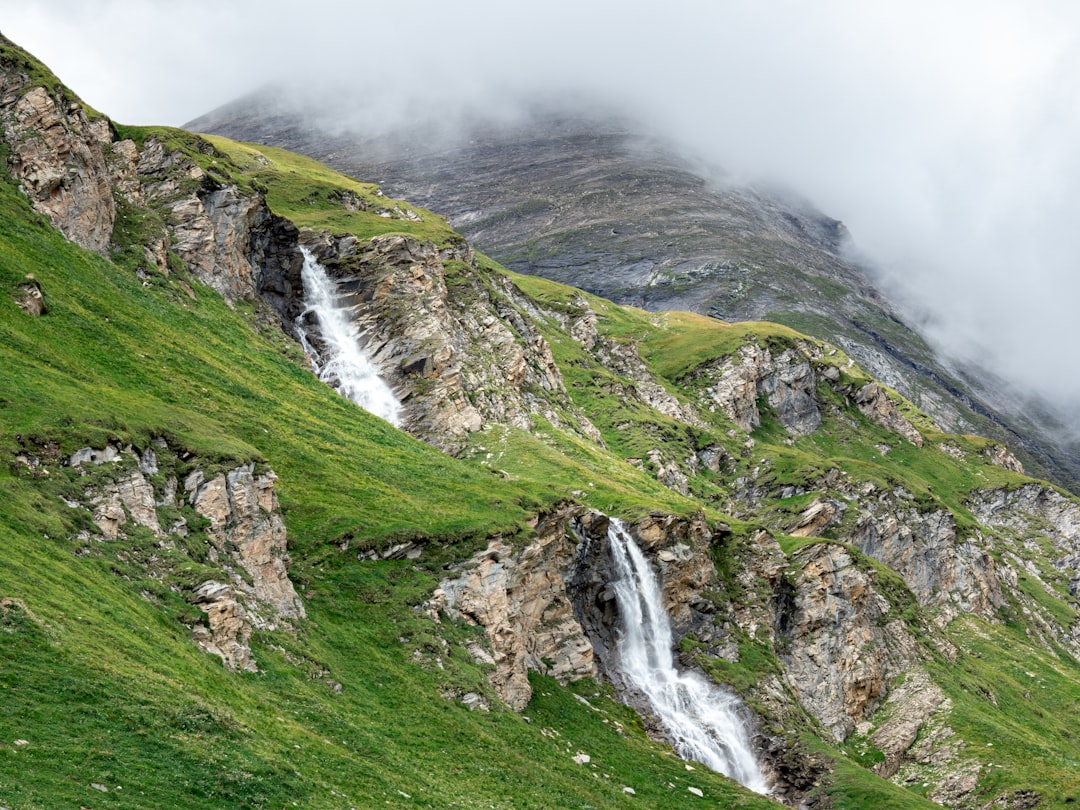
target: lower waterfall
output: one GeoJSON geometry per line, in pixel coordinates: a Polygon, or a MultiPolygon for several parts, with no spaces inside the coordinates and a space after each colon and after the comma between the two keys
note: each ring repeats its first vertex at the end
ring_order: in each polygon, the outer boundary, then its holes
{"type": "Polygon", "coordinates": [[[400,422],[400,403],[391,388],[379,376],[362,347],[358,330],[347,307],[343,306],[334,281],[307,248],[301,247],[304,259],[302,274],[305,311],[296,319],[296,328],[302,345],[311,362],[317,376],[341,394],[366,410],[397,426],[400,422]],[[311,314],[317,319],[322,349],[316,346],[304,321],[311,314]]]}
{"type": "Polygon", "coordinates": [[[681,757],[698,761],[760,793],[768,793],[768,787],[750,747],[746,731],[736,712],[739,698],[725,693],[695,672],[679,672],[674,665],[674,643],[669,619],[664,608],[659,585],[648,561],[621,522],[612,519],[607,533],[619,579],[612,584],[622,622],[617,647],[620,671],[632,685],[643,692],[681,757]]]}

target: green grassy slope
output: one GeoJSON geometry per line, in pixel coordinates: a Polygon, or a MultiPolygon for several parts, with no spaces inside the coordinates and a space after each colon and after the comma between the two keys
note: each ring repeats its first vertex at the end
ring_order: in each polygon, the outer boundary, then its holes
{"type": "MultiPolygon", "coordinates": [[[[438,648],[429,623],[412,609],[434,590],[443,561],[465,557],[492,532],[517,532],[522,522],[567,493],[508,480],[481,466],[454,460],[406,436],[332,393],[298,362],[295,349],[260,335],[250,311],[230,309],[215,293],[190,281],[198,300],[189,300],[177,275],[144,286],[130,272],[66,243],[6,181],[0,189],[0,531],[4,563],[0,568],[0,803],[14,807],[281,807],[417,806],[422,807],[621,807],[624,785],[634,787],[643,805],[692,806],[689,772],[606,697],[596,704],[625,723],[623,736],[555,684],[541,681],[527,720],[503,710],[475,714],[442,693],[487,687],[484,673],[463,653],[450,655],[443,669],[416,661],[413,653],[438,648]],[[117,563],[117,544],[95,541],[81,557],[75,536],[86,520],[60,500],[84,484],[57,461],[80,447],[130,443],[144,448],[154,436],[214,469],[256,460],[277,470],[297,581],[310,614],[295,637],[285,632],[257,635],[252,644],[262,672],[234,675],[194,646],[176,615],[141,596],[147,584],[117,563]],[[355,550],[407,538],[422,538],[431,550],[421,569],[412,563],[359,564],[355,550]],[[48,313],[35,319],[16,308],[12,295],[31,273],[44,290],[48,313]],[[33,471],[13,461],[21,451],[41,456],[43,467],[33,471]],[[588,749],[597,768],[578,766],[571,756],[588,749]]],[[[713,796],[746,807],[767,805],[718,776],[697,771],[692,783],[713,796]]],[[[468,629],[446,627],[451,639],[468,629]]]]}
{"type": "MultiPolygon", "coordinates": [[[[140,281],[131,270],[154,212],[121,211],[112,261],[68,244],[4,178],[0,187],[0,805],[14,807],[428,807],[573,808],[702,806],[691,786],[726,808],[775,806],[701,767],[693,770],[646,736],[640,720],[591,679],[568,687],[534,676],[534,699],[521,716],[499,708],[482,668],[463,649],[481,630],[447,622],[437,626],[419,610],[451,563],[462,562],[496,534],[522,541],[537,513],[569,498],[630,519],[655,511],[705,514],[732,524],[732,539],[715,553],[729,600],[743,593],[730,570],[750,534],[796,514],[811,497],[799,494],[733,520],[732,479],[751,474],[762,487],[810,487],[831,468],[857,481],[908,489],[922,508],[949,508],[966,527],[965,495],[974,488],[1014,485],[1027,480],[987,462],[975,437],[947,437],[969,455],[962,461],[937,448],[938,434],[916,449],[862,416],[824,383],[817,394],[830,404],[816,433],[792,439],[767,411],[754,435],[754,453],[723,413],[704,413],[700,427],[668,419],[625,396],[628,381],[596,362],[553,317],[540,322],[573,400],[602,431],[606,449],[537,420],[532,433],[495,426],[475,435],[462,459],[449,458],[369,415],[314,379],[296,346],[243,302],[233,309],[179,268],[140,281]],[[91,480],[60,462],[80,446],[146,445],[161,438],[181,461],[220,471],[249,461],[276,470],[295,582],[309,614],[296,631],[256,632],[251,644],[261,672],[233,674],[191,642],[186,624],[198,611],[179,596],[176,571],[156,577],[125,559],[144,538],[115,541],[78,535],[91,528],[85,511],[69,508],[91,480]],[[682,496],[627,461],[657,448],[676,460],[701,447],[723,447],[735,469],[730,475],[701,472],[682,496]],[[357,551],[417,540],[426,550],[418,561],[358,562],[357,551]],[[29,274],[42,286],[48,312],[34,319],[12,301],[29,274]],[[457,698],[471,690],[489,699],[491,712],[470,712],[457,698]],[[16,461],[20,454],[40,457],[36,468],[16,461]],[[578,751],[591,754],[588,766],[572,761],[578,751]]],[[[952,727],[975,746],[995,745],[989,788],[1034,783],[1048,802],[1070,802],[1080,743],[1063,719],[1080,698],[1080,665],[1028,635],[1017,602],[1003,612],[1003,625],[964,620],[946,631],[963,654],[955,663],[930,652],[927,661],[953,702],[952,727]],[[1048,763],[1038,780],[1027,780],[1023,765],[1034,756],[1048,763]]],[[[273,211],[302,225],[358,235],[402,233],[446,245],[459,239],[438,216],[382,197],[376,189],[279,150],[212,139],[213,149],[177,129],[119,128],[140,143],[151,136],[185,152],[217,181],[264,192],[273,211]]],[[[663,385],[684,402],[694,394],[695,371],[752,340],[780,348],[806,340],[785,326],[726,323],[683,313],[654,314],[618,306],[554,283],[510,274],[520,289],[552,310],[572,313],[582,299],[595,311],[601,336],[634,346],[663,385]]],[[[837,764],[822,790],[837,808],[929,806],[918,783],[899,788],[858,765],[866,756],[813,739],[814,725],[800,717],[809,746],[837,764]]],[[[715,673],[745,692],[777,667],[776,650],[746,636],[739,664],[715,661],[715,673]]],[[[1053,595],[1032,584],[1029,594],[1067,627],[1076,619],[1073,604],[1058,581],[1053,595]]],[[[898,576],[880,573],[917,625],[923,622],[898,576]]],[[[869,379],[838,354],[830,359],[853,386],[869,379]]],[[[479,271],[492,276],[506,271],[482,258],[479,271]]],[[[808,541],[780,537],[789,553],[808,541]]]]}

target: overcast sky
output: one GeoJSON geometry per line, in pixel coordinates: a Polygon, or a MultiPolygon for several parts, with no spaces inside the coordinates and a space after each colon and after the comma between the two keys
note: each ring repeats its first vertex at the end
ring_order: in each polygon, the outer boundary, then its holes
{"type": "Polygon", "coordinates": [[[928,333],[951,352],[980,359],[1016,383],[1071,407],[1080,428],[1080,317],[1080,76],[1080,2],[793,0],[622,2],[412,0],[408,2],[196,0],[4,0],[0,31],[42,59],[88,103],[124,123],[180,124],[279,77],[322,86],[343,80],[361,88],[394,88],[396,98],[454,105],[460,100],[492,105],[509,96],[585,89],[644,112],[657,127],[735,173],[784,181],[848,226],[859,247],[882,268],[882,284],[918,315],[928,333]]]}

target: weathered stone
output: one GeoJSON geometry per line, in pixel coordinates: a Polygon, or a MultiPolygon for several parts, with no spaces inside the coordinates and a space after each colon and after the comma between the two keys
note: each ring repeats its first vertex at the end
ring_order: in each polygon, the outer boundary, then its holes
{"type": "Polygon", "coordinates": [[[914,743],[929,720],[939,709],[946,714],[951,706],[941,689],[933,682],[924,670],[916,669],[906,674],[902,683],[890,691],[882,710],[887,717],[886,721],[869,735],[870,742],[884,754],[885,759],[876,765],[874,770],[883,777],[890,778],[897,772],[902,760],[914,743]]]}
{"type": "Polygon", "coordinates": [[[818,536],[827,528],[837,521],[846,507],[841,501],[824,501],[820,499],[816,499],[805,508],[796,522],[790,527],[789,534],[793,536],[802,537],[818,536]]]}
{"type": "Polygon", "coordinates": [[[162,532],[157,517],[153,489],[140,471],[136,470],[112,483],[104,485],[90,500],[93,514],[93,520],[106,538],[112,540],[117,538],[121,528],[131,519],[135,524],[147,528],[156,536],[161,536],[162,532]]]}
{"type": "Polygon", "coordinates": [[[584,342],[589,343],[595,356],[605,367],[631,383],[622,394],[626,397],[643,403],[666,416],[689,425],[703,427],[704,423],[692,405],[682,403],[661,385],[641,358],[635,344],[622,342],[611,339],[595,337],[595,314],[590,322],[587,318],[579,319],[575,324],[592,323],[592,330],[587,332],[584,342]]]}
{"type": "Polygon", "coordinates": [[[899,617],[890,619],[890,603],[874,589],[873,575],[855,564],[849,552],[839,545],[820,543],[801,550],[794,557],[798,566],[790,605],[779,618],[779,629],[788,643],[788,651],[781,657],[785,665],[785,678],[804,707],[822,723],[839,741],[845,739],[857,725],[873,711],[884,696],[888,679],[909,669],[918,660],[916,642],[899,617]]]}
{"type": "Polygon", "coordinates": [[[881,492],[876,490],[860,499],[860,517],[850,536],[844,539],[859,547],[861,551],[897,571],[921,603],[939,608],[938,619],[943,625],[963,611],[989,618],[1004,601],[993,560],[986,551],[975,542],[958,539],[952,514],[942,509],[925,512],[912,505],[911,495],[901,490],[881,492]]]}
{"type": "Polygon", "coordinates": [[[40,284],[32,275],[28,275],[25,282],[19,287],[14,300],[18,307],[32,317],[38,317],[44,314],[47,310],[40,284]]]}
{"type": "Polygon", "coordinates": [[[43,87],[24,87],[25,77],[15,73],[0,75],[0,84],[5,92],[0,97],[0,127],[10,150],[9,168],[35,209],[44,215],[71,241],[87,249],[104,252],[111,236],[115,214],[113,193],[102,147],[102,138],[107,143],[110,137],[108,122],[104,120],[104,128],[90,121],[81,105],[64,98],[60,90],[53,96],[43,87]]]}
{"type": "Polygon", "coordinates": [[[984,453],[989,460],[996,465],[1017,473],[1024,474],[1025,472],[1023,465],[1009,450],[1005,445],[994,443],[985,448],[984,453]]]}
{"type": "Polygon", "coordinates": [[[242,590],[249,591],[254,603],[269,608],[252,614],[252,621],[259,627],[274,628],[280,619],[303,618],[305,614],[303,606],[287,574],[289,559],[286,549],[286,530],[279,512],[274,484],[276,477],[271,470],[256,476],[253,463],[233,469],[208,481],[193,472],[184,483],[190,504],[211,523],[208,532],[218,551],[235,559],[251,578],[251,586],[239,582],[235,585],[242,590]]]}
{"type": "Polygon", "coordinates": [[[248,644],[252,630],[251,624],[243,607],[237,599],[234,589],[226,584],[208,580],[194,590],[193,601],[207,616],[207,626],[197,625],[192,629],[192,638],[203,651],[219,656],[227,668],[233,671],[258,671],[248,644]]]}
{"type": "Polygon", "coordinates": [[[888,395],[885,389],[877,382],[870,382],[863,386],[855,395],[855,401],[860,411],[877,424],[899,434],[916,446],[922,447],[924,442],[922,435],[899,411],[888,395]]]}
{"type": "MultiPolygon", "coordinates": [[[[452,616],[460,616],[485,628],[492,650],[491,659],[496,667],[489,677],[500,698],[519,712],[532,696],[526,671],[533,669],[566,681],[595,674],[592,648],[575,616],[572,604],[566,593],[564,580],[574,559],[577,542],[567,531],[565,514],[557,514],[538,522],[536,541],[516,553],[497,538],[472,561],[473,567],[455,579],[443,580],[435,604],[452,616]]],[[[484,661],[484,655],[474,651],[474,657],[484,661]]]]}
{"type": "MultiPolygon", "coordinates": [[[[536,416],[600,443],[600,433],[570,400],[549,345],[533,323],[518,310],[536,306],[506,278],[482,278],[470,249],[464,244],[440,250],[434,244],[399,235],[378,237],[365,244],[306,233],[305,240],[336,278],[366,343],[365,351],[404,404],[402,428],[452,454],[464,448],[466,436],[494,423],[531,431],[536,416]],[[448,288],[446,262],[455,261],[455,295],[448,288]]],[[[308,324],[309,333],[318,341],[317,324],[308,324]]]]}
{"type": "Polygon", "coordinates": [[[771,351],[755,343],[748,343],[741,346],[736,354],[694,372],[711,384],[706,394],[714,407],[718,406],[743,430],[750,432],[760,424],[761,418],[758,409],[758,397],[764,395],[783,426],[796,436],[814,432],[822,421],[816,398],[816,375],[810,360],[821,352],[810,344],[802,342],[795,348],[786,349],[774,357],[771,351]]]}
{"type": "Polygon", "coordinates": [[[78,467],[85,463],[90,463],[98,465],[114,461],[119,459],[119,451],[114,447],[110,445],[106,445],[102,450],[98,450],[88,447],[79,449],[68,458],[67,462],[68,466],[74,467],[78,467]]]}
{"type": "Polygon", "coordinates": [[[1056,556],[1052,561],[1055,567],[1069,576],[1071,594],[1080,594],[1080,502],[1048,486],[1036,483],[1030,483],[1013,490],[1004,489],[990,490],[973,493],[966,505],[984,525],[1010,530],[1016,542],[1023,544],[1035,542],[1040,536],[1051,540],[1056,556]]]}

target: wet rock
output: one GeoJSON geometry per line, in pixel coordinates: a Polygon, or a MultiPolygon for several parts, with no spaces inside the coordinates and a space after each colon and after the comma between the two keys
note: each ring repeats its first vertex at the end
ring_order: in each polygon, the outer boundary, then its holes
{"type": "Polygon", "coordinates": [[[494,423],[531,431],[535,417],[576,432],[595,442],[601,442],[599,431],[573,406],[547,341],[522,311],[537,306],[506,278],[484,276],[469,248],[463,243],[440,251],[434,244],[398,235],[379,237],[363,244],[305,234],[310,246],[336,280],[354,314],[356,326],[365,336],[366,352],[403,404],[403,429],[452,454],[464,449],[466,436],[494,423]]]}

